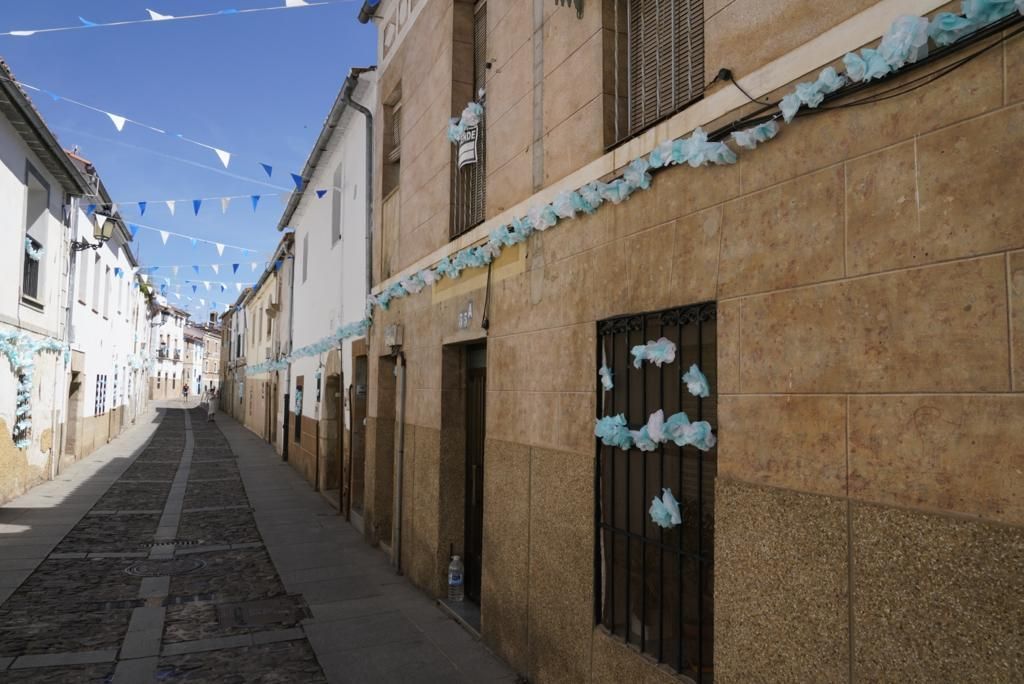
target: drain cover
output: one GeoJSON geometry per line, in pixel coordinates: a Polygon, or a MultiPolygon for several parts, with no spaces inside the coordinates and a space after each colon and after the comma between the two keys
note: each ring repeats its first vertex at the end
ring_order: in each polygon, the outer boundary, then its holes
{"type": "Polygon", "coordinates": [[[138,562],[126,568],[125,572],[130,575],[144,577],[176,576],[192,572],[206,566],[206,562],[199,559],[180,558],[161,560],[146,560],[138,562]]]}
{"type": "Polygon", "coordinates": [[[295,624],[310,615],[302,603],[300,597],[281,596],[276,598],[229,604],[222,604],[217,606],[218,620],[221,625],[237,627],[279,623],[295,624]]]}
{"type": "Polygon", "coordinates": [[[203,540],[177,539],[170,540],[157,541],[140,544],[140,547],[157,547],[174,545],[175,546],[188,546],[199,545],[203,543],[203,540]]]}

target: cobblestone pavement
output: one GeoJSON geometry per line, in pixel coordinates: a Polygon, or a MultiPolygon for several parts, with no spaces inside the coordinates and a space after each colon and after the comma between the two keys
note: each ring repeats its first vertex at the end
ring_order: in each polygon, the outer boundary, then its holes
{"type": "Polygon", "coordinates": [[[516,682],[516,675],[405,580],[395,576],[383,554],[364,545],[361,536],[264,443],[226,416],[211,424],[197,411],[164,409],[160,423],[129,439],[121,457],[94,456],[99,463],[77,465],[69,473],[0,509],[0,682],[141,684],[147,682],[271,683],[368,682],[516,682]]]}
{"type": "Polygon", "coordinates": [[[148,445],[0,607],[0,682],[276,682],[314,683],[327,681],[304,632],[298,626],[309,614],[302,596],[288,595],[261,540],[239,472],[236,458],[218,427],[201,419],[198,412],[167,410],[148,445]]]}

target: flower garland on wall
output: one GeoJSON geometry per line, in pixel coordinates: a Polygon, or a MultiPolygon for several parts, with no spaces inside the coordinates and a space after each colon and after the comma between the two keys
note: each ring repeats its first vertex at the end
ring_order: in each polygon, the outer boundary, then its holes
{"type": "Polygon", "coordinates": [[[52,338],[36,339],[22,332],[10,331],[0,331],[0,352],[6,356],[14,374],[18,379],[17,397],[15,412],[15,420],[12,437],[16,448],[25,449],[29,446],[32,426],[31,415],[31,398],[36,355],[41,352],[63,352],[65,365],[69,362],[70,348],[66,343],[52,338]]]}
{"type": "MultiPolygon", "coordinates": [[[[542,232],[578,215],[595,213],[605,202],[620,204],[637,191],[649,189],[653,179],[649,170],[684,164],[692,168],[736,164],[737,153],[724,141],[712,141],[699,126],[689,137],[663,141],[649,155],[633,160],[620,176],[608,182],[593,181],[577,189],[560,192],[550,203],[532,206],[525,216],[514,217],[510,223],[496,228],[484,243],[463,249],[451,257],[445,256],[435,266],[411,274],[382,291],[367,296],[364,320],[340,328],[307,349],[320,350],[300,355],[301,350],[280,359],[249,367],[247,374],[284,369],[292,359],[325,351],[347,338],[364,335],[371,323],[375,308],[387,311],[392,301],[416,294],[445,278],[457,279],[465,269],[485,267],[497,258],[504,248],[524,242],[535,232],[542,232]]],[[[781,100],[779,113],[769,120],[730,134],[732,142],[742,149],[752,150],[776,137],[780,131],[778,119],[790,124],[801,108],[816,108],[830,95],[849,83],[866,82],[883,77],[926,56],[929,39],[941,48],[987,25],[1003,19],[1016,11],[1024,15],[1024,0],[963,0],[962,14],[940,13],[932,20],[917,16],[902,16],[895,20],[876,49],[868,48],[846,54],[842,59],[847,72],[839,73],[832,67],[823,68],[816,80],[799,84],[781,100]]],[[[469,103],[459,119],[451,119],[447,136],[452,143],[460,143],[467,127],[479,122],[484,108],[478,103],[469,103]]],[[[607,382],[611,384],[611,370],[607,369],[607,382]]]]}

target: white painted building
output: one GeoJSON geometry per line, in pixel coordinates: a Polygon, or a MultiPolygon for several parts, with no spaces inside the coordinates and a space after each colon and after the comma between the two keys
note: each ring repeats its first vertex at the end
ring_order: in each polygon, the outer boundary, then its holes
{"type": "MultiPolygon", "coordinates": [[[[331,335],[339,326],[363,319],[367,287],[369,239],[367,200],[367,120],[359,107],[376,108],[376,72],[372,69],[352,69],[340,92],[307,161],[302,176],[308,180],[303,190],[294,194],[279,223],[279,230],[294,228],[294,254],[291,303],[294,308],[290,349],[298,349],[331,335]]],[[[339,347],[318,356],[296,359],[290,366],[290,376],[280,390],[290,396],[288,411],[301,413],[301,419],[290,415],[289,461],[320,488],[336,492],[340,485],[343,440],[347,445],[352,424],[352,402],[365,402],[365,341],[346,340],[339,347]],[[339,419],[344,424],[344,439],[338,427],[339,419]],[[301,390],[301,407],[294,401],[301,390]]]]}
{"type": "Polygon", "coordinates": [[[63,441],[69,364],[64,350],[68,316],[68,271],[71,257],[65,206],[72,202],[71,196],[90,192],[88,182],[76,168],[41,119],[26,95],[10,80],[14,77],[0,60],[0,504],[58,473],[63,441]],[[36,350],[36,346],[45,342],[53,351],[36,350]]]}
{"type": "Polygon", "coordinates": [[[132,236],[119,216],[110,217],[110,199],[90,162],[71,153],[73,161],[94,184],[96,196],[80,201],[71,234],[75,240],[93,244],[97,248],[78,251],[73,255],[70,274],[73,293],[69,339],[71,350],[71,379],[68,391],[66,457],[70,460],[82,458],[114,438],[145,409],[148,396],[148,367],[149,362],[148,331],[149,310],[146,296],[135,275],[138,263],[131,249],[132,236]],[[113,227],[110,239],[101,243],[93,239],[97,224],[109,221],[113,227]]]}
{"type": "Polygon", "coordinates": [[[170,305],[163,296],[158,295],[154,297],[150,341],[153,357],[149,382],[149,395],[151,399],[175,399],[183,396],[182,388],[185,350],[184,333],[188,318],[188,312],[170,305]]]}

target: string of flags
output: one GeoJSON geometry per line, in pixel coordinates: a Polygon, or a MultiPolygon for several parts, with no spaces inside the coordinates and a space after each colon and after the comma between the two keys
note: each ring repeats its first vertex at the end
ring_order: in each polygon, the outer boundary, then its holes
{"type": "MultiPolygon", "coordinates": [[[[254,249],[183,234],[140,223],[127,222],[128,228],[133,238],[137,236],[140,229],[158,233],[163,244],[166,245],[170,237],[174,237],[189,240],[193,248],[197,247],[199,243],[212,244],[217,249],[218,255],[223,256],[225,249],[232,249],[241,251],[245,256],[259,251],[254,249]]],[[[96,205],[87,205],[86,210],[87,215],[95,215],[100,226],[112,217],[96,213],[96,205]]]]}
{"type": "MultiPolygon", "coordinates": [[[[256,212],[261,199],[277,197],[283,205],[287,205],[294,193],[293,191],[278,193],[265,193],[246,195],[213,196],[191,199],[117,201],[105,206],[111,206],[111,213],[122,211],[127,207],[135,207],[140,216],[144,216],[149,209],[150,205],[161,205],[166,208],[170,216],[175,216],[179,203],[191,207],[194,217],[198,215],[203,206],[213,203],[219,204],[222,214],[227,214],[233,200],[247,200],[251,205],[252,212],[256,212]]],[[[317,189],[315,192],[318,199],[322,199],[331,189],[317,189]]],[[[299,178],[295,183],[302,182],[299,178]]]]}
{"type": "MultiPolygon", "coordinates": [[[[1,78],[24,89],[44,94],[55,102],[64,102],[104,115],[111,121],[117,132],[123,132],[128,124],[213,152],[225,169],[229,168],[235,154],[227,150],[188,137],[181,133],[170,132],[166,129],[100,108],[53,92],[47,89],[14,79],[5,77],[1,78]]],[[[204,200],[221,200],[224,213],[228,209],[223,200],[242,199],[250,199],[254,212],[262,196],[274,196],[265,193],[260,195],[222,196],[181,201],[191,201],[196,216],[204,200]]],[[[308,181],[300,175],[290,171],[288,175],[296,191],[302,191],[308,181]]],[[[271,164],[259,160],[258,164],[268,179],[272,179],[275,167],[271,164]]],[[[162,200],[173,216],[176,203],[180,200],[162,200]]],[[[285,204],[290,199],[292,191],[277,194],[285,204]]],[[[138,205],[141,213],[145,212],[146,202],[133,202],[138,205]]],[[[317,194],[320,199],[326,194],[328,190],[317,190],[317,194]]]]}
{"type": "Polygon", "coordinates": [[[160,13],[151,9],[146,9],[148,18],[118,20],[103,22],[94,22],[79,15],[79,23],[74,25],[24,30],[13,30],[5,32],[0,32],[0,36],[29,37],[39,34],[98,28],[206,18],[221,16],[252,14],[289,9],[324,6],[346,2],[351,2],[351,0],[284,0],[278,4],[259,8],[239,9],[225,9],[178,16],[160,13]]]}
{"type": "Polygon", "coordinates": [[[249,262],[223,263],[201,264],[169,264],[155,265],[144,267],[140,270],[144,272],[153,273],[158,271],[171,272],[176,277],[181,269],[191,269],[196,275],[200,274],[201,269],[208,268],[216,274],[220,273],[222,268],[226,274],[229,268],[232,274],[237,274],[241,269],[244,274],[246,271],[244,267],[248,266],[249,272],[255,273],[257,270],[266,268],[270,262],[262,261],[253,261],[249,262]]]}

